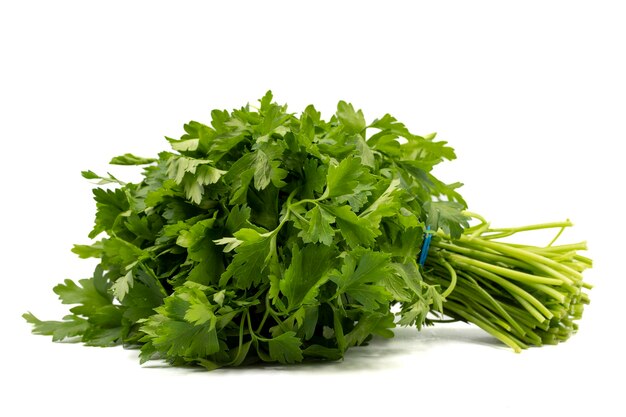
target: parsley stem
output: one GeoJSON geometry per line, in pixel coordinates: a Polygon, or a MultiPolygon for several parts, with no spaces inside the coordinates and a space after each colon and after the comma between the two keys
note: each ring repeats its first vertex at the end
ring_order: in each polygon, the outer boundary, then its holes
{"type": "MultiPolygon", "coordinates": [[[[572,222],[568,220],[564,221],[554,222],[530,225],[523,226],[510,228],[490,228],[488,232],[493,234],[483,236],[483,238],[492,239],[506,237],[520,232],[537,230],[553,228],[561,228],[562,231],[564,228],[573,226],[572,222]]],[[[559,237],[560,233],[554,240],[553,238],[552,244],[559,237]]]]}
{"type": "Polygon", "coordinates": [[[243,314],[242,314],[239,327],[239,340],[238,344],[237,353],[235,357],[231,363],[231,365],[235,364],[235,362],[240,355],[242,350],[243,345],[244,329],[246,321],[246,319],[249,314],[249,310],[247,308],[243,314]]]}
{"type": "MultiPolygon", "coordinates": [[[[510,255],[519,259],[529,259],[551,266],[552,268],[573,276],[582,281],[582,275],[578,272],[562,264],[532,252],[528,251],[505,244],[484,239],[481,239],[479,244],[487,248],[493,249],[499,252],[510,255]]],[[[467,237],[461,236],[459,241],[463,242],[470,241],[467,237]]],[[[568,278],[569,283],[572,283],[568,278]]]]}
{"type": "Polygon", "coordinates": [[[258,338],[253,329],[252,323],[251,321],[251,317],[248,310],[246,310],[246,314],[249,332],[253,341],[256,341],[258,338]]]}
{"type": "Polygon", "coordinates": [[[538,262],[534,260],[524,259],[520,256],[515,258],[485,249],[482,245],[482,241],[477,239],[470,239],[463,242],[460,241],[455,244],[449,244],[442,242],[436,244],[440,247],[466,255],[470,257],[488,262],[495,262],[517,267],[522,269],[526,269],[541,274],[546,274],[550,277],[560,279],[563,283],[571,285],[575,282],[572,279],[560,272],[555,270],[543,262],[538,262]]]}
{"type": "Polygon", "coordinates": [[[318,203],[324,199],[325,198],[319,197],[321,198],[313,199],[303,199],[298,201],[294,203],[290,203],[290,200],[287,201],[288,205],[288,207],[296,207],[306,203],[312,203],[317,205],[318,203]]]}
{"type": "Polygon", "coordinates": [[[441,259],[441,261],[444,266],[448,271],[450,273],[451,281],[448,287],[447,288],[441,295],[444,299],[448,297],[452,292],[454,289],[456,285],[457,280],[457,276],[456,272],[448,262],[443,259],[441,259]]]}
{"type": "MultiPolygon", "coordinates": [[[[549,247],[553,245],[563,233],[566,227],[567,226],[562,226],[564,227],[561,227],[557,234],[554,237],[548,244],[547,246],[549,247]]],[[[569,219],[568,220],[569,222],[569,219]]]]}
{"type": "Polygon", "coordinates": [[[269,299],[270,293],[269,290],[266,294],[265,301],[266,309],[259,325],[256,332],[260,333],[266,320],[270,313],[271,308],[269,303],[269,299]]]}
{"type": "Polygon", "coordinates": [[[518,322],[508,313],[500,302],[496,300],[497,292],[492,295],[480,286],[474,277],[466,273],[460,273],[461,277],[464,278],[469,285],[465,286],[461,285],[456,291],[467,300],[476,300],[476,303],[481,303],[492,310],[493,312],[498,314],[516,331],[521,335],[525,334],[525,332],[518,322]]]}
{"type": "Polygon", "coordinates": [[[293,207],[307,203],[312,203],[316,204],[321,200],[317,199],[303,199],[293,203],[293,207]]]}
{"type": "MultiPolygon", "coordinates": [[[[534,306],[544,317],[549,319],[554,315],[535,297],[523,289],[500,276],[486,269],[467,263],[463,263],[463,261],[455,261],[454,263],[491,281],[501,286],[509,292],[513,297],[517,296],[521,297],[529,303],[528,305],[534,306]]],[[[537,319],[540,321],[544,321],[543,317],[537,319]]]]}
{"type": "Polygon", "coordinates": [[[523,344],[521,344],[512,337],[508,335],[504,332],[500,331],[495,327],[489,324],[489,321],[481,317],[477,313],[472,314],[460,305],[453,302],[448,302],[455,306],[460,316],[474,323],[481,328],[494,336],[513,349],[517,353],[521,352],[521,349],[527,347],[523,344]]]}
{"type": "Polygon", "coordinates": [[[436,239],[432,241],[431,246],[462,254],[470,257],[488,262],[492,262],[505,263],[513,266],[524,267],[525,263],[509,257],[489,251],[486,251],[478,245],[466,244],[459,242],[452,243],[446,242],[440,239],[436,239]]]}
{"type": "MultiPolygon", "coordinates": [[[[482,216],[476,213],[469,211],[465,210],[467,211],[463,211],[463,214],[469,217],[478,219],[479,221],[480,219],[481,224],[485,224],[488,223],[486,219],[482,216]]],[[[470,229],[472,229],[470,228],[468,229],[466,229],[466,231],[470,229]]]]}
{"type": "Polygon", "coordinates": [[[289,207],[291,213],[302,222],[308,225],[310,223],[309,220],[303,217],[298,213],[295,211],[291,211],[291,207],[293,207],[293,205],[289,207]]]}
{"type": "Polygon", "coordinates": [[[576,252],[588,249],[585,242],[561,245],[554,245],[564,230],[572,224],[569,220],[511,228],[492,228],[484,218],[469,212],[464,212],[469,216],[480,220],[479,224],[466,229],[460,238],[452,239],[440,230],[431,244],[434,251],[429,258],[424,276],[429,285],[449,286],[442,294],[445,300],[443,313],[448,317],[474,323],[516,350],[532,345],[553,344],[567,339],[578,328],[573,321],[582,315],[583,306],[588,300],[588,295],[581,290],[592,287],[582,280],[582,272],[593,264],[590,259],[576,252]],[[504,242],[497,240],[516,233],[550,228],[558,228],[556,235],[547,246],[542,247],[504,242]],[[453,287],[453,276],[449,269],[456,271],[456,280],[453,287]]]}
{"type": "Polygon", "coordinates": [[[477,267],[491,272],[496,273],[511,279],[527,283],[541,283],[545,284],[558,285],[562,283],[562,281],[558,279],[534,275],[496,265],[473,259],[465,257],[466,256],[455,254],[450,254],[450,259],[462,264],[477,267]]]}

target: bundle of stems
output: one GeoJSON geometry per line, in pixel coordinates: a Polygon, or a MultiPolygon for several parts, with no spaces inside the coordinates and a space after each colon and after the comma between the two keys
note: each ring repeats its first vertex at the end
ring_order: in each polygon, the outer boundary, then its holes
{"type": "Polygon", "coordinates": [[[446,288],[443,294],[446,300],[443,306],[443,314],[457,321],[471,322],[475,324],[518,352],[527,347],[558,343],[566,340],[577,331],[577,324],[573,321],[581,318],[585,304],[590,302],[585,290],[591,289],[591,285],[583,281],[582,271],[592,266],[592,260],[578,253],[587,249],[586,242],[559,245],[555,244],[563,231],[572,225],[570,220],[512,228],[492,228],[484,218],[474,213],[466,213],[480,222],[466,229],[459,239],[451,239],[440,231],[434,234],[424,272],[424,281],[446,288]],[[557,234],[547,246],[543,247],[505,242],[501,239],[517,234],[542,229],[558,229],[557,234]]]}

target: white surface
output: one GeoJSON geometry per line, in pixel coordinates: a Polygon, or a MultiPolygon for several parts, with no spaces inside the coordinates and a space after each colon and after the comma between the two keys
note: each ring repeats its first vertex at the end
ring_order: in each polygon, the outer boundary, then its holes
{"type": "MultiPolygon", "coordinates": [[[[3,390],[0,414],[20,416],[54,412],[66,415],[181,415],[218,412],[298,415],[381,414],[450,415],[455,412],[488,416],[620,414],[625,366],[623,356],[624,244],[624,162],[626,98],[624,45],[626,34],[620,2],[448,2],[226,2],[220,7],[191,2],[164,4],[156,2],[6,2],[0,3],[0,131],[2,142],[0,218],[2,222],[2,323],[3,390]],[[66,312],[50,289],[63,279],[88,276],[94,263],[79,260],[69,251],[73,243],[86,243],[94,212],[89,184],[79,176],[82,169],[106,172],[109,158],[129,151],[147,157],[167,147],[163,135],[178,136],[187,120],[208,121],[210,108],[232,108],[258,98],[269,88],[295,112],[312,102],[328,117],[340,98],[363,108],[368,121],[389,111],[418,134],[436,131],[456,149],[459,159],[437,171],[446,180],[461,180],[471,209],[504,226],[572,218],[577,225],[564,239],[588,239],[595,266],[586,279],[596,285],[578,335],[566,344],[514,354],[494,343],[478,329],[464,326],[430,328],[418,334],[413,329],[399,329],[395,340],[374,342],[372,346],[351,350],[343,362],[318,365],[219,370],[212,373],[139,365],[134,351],[51,343],[48,338],[33,336],[19,315],[28,310],[44,318],[59,318],[66,312]]],[[[132,169],[115,168],[114,173],[133,179],[132,169]]]]}

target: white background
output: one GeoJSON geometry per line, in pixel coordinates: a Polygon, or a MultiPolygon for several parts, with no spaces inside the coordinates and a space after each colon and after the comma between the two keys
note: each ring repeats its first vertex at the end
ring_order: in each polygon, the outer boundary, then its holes
{"type": "MultiPolygon", "coordinates": [[[[109,2],[7,1],[0,2],[0,201],[2,365],[0,415],[57,415],[207,415],[215,413],[274,415],[450,415],[454,412],[484,415],[617,415],[623,413],[624,361],[624,179],[623,144],[626,139],[625,14],[618,1],[327,2],[243,1],[218,2],[109,2]],[[79,176],[82,169],[106,172],[110,157],[127,152],[149,157],[168,147],[163,135],[180,136],[183,123],[193,119],[208,123],[211,108],[231,109],[260,98],[268,88],[296,113],[312,102],[329,118],[340,98],[355,103],[370,120],[389,112],[422,135],[434,131],[457,150],[458,159],[436,171],[446,181],[460,180],[471,209],[488,217],[494,225],[518,225],[571,218],[577,226],[562,237],[567,241],[588,240],[595,267],[585,275],[595,287],[579,333],[565,344],[514,354],[471,326],[439,327],[424,330],[398,329],[396,339],[350,350],[343,362],[314,365],[204,371],[139,365],[136,351],[92,348],[51,342],[48,338],[33,336],[20,315],[29,310],[45,319],[59,318],[66,312],[50,289],[63,279],[88,277],[94,265],[69,253],[73,243],[86,243],[94,212],[89,183],[79,176]]],[[[123,178],[137,178],[132,169],[113,169],[123,178]]]]}

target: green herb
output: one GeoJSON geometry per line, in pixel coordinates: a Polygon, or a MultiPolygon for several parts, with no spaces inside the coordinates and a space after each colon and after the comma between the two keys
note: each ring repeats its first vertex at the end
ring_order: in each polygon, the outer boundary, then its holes
{"type": "Polygon", "coordinates": [[[164,359],[175,365],[200,364],[208,369],[259,362],[295,363],[308,359],[338,360],[349,347],[366,344],[373,336],[392,337],[395,325],[420,327],[449,319],[474,323],[516,350],[565,340],[577,329],[575,324],[588,300],[581,274],[592,262],[579,254],[585,243],[542,247],[503,243],[500,239],[519,232],[553,227],[559,230],[572,225],[568,222],[495,230],[480,216],[466,212],[466,203],[457,191],[461,183],[445,184],[431,174],[435,164],[456,158],[453,149],[433,136],[416,136],[389,114],[368,124],[362,112],[341,101],[334,116],[326,122],[312,105],[297,116],[275,103],[269,91],[260,101],[259,109],[247,106],[232,112],[213,110],[210,126],[190,121],[180,139],[167,138],[173,150],[160,153],[156,159],[126,154],[112,159],[112,165],[144,165],[142,182],[128,183],[86,170],[82,176],[104,186],[93,190],[97,210],[90,244],[73,247],[79,257],[101,259],[91,278],[65,282],[53,288],[63,303],[74,306],[62,321],[41,321],[28,312],[24,316],[36,333],[97,346],[141,346],[141,361],[164,359]],[[416,264],[426,232],[434,236],[425,266],[416,264]]]}

